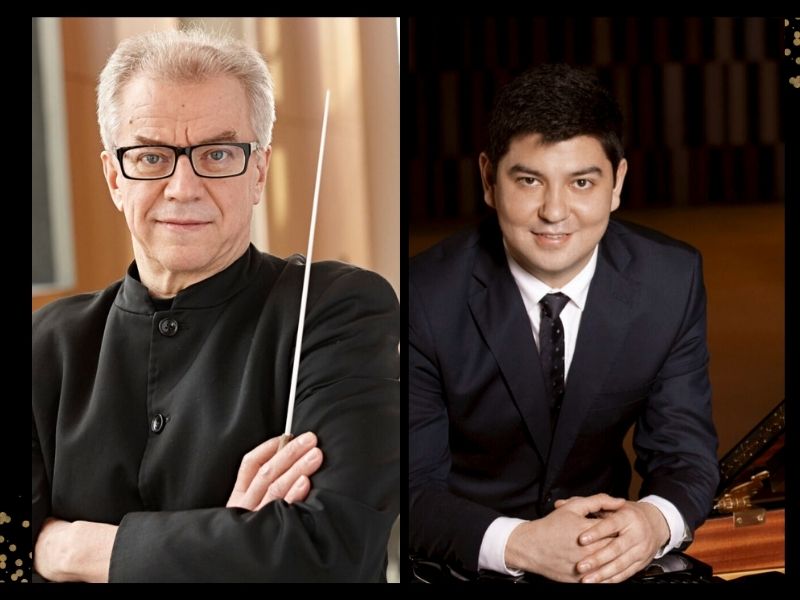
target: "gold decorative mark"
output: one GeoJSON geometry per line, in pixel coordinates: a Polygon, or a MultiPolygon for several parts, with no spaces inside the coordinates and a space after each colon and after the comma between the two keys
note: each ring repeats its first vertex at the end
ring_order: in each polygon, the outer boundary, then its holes
{"type": "Polygon", "coordinates": [[[784,54],[789,63],[788,69],[790,74],[788,81],[790,85],[796,89],[800,87],[800,74],[797,70],[797,65],[800,65],[800,56],[793,57],[793,53],[796,54],[800,53],[800,36],[800,18],[796,17],[790,20],[784,19],[785,34],[784,39],[785,45],[784,54]]]}
{"type": "Polygon", "coordinates": [[[17,542],[22,542],[26,533],[29,537],[30,531],[23,534],[22,530],[30,528],[30,521],[15,519],[3,510],[0,514],[0,553],[0,583],[12,582],[29,583],[31,579],[32,552],[28,552],[26,557],[17,555],[18,550],[22,550],[28,544],[23,544],[18,548],[17,542]]]}

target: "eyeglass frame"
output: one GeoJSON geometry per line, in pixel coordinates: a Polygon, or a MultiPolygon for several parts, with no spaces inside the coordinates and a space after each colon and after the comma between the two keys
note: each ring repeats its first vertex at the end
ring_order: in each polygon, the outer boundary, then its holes
{"type": "Polygon", "coordinates": [[[193,171],[198,177],[216,179],[235,177],[240,176],[245,173],[248,167],[251,154],[259,150],[261,145],[256,141],[254,142],[228,142],[206,143],[185,147],[181,147],[163,144],[146,144],[123,147],[116,148],[116,154],[123,176],[127,179],[139,181],[154,181],[168,178],[174,175],[180,156],[185,155],[187,158],[193,171]],[[238,173],[230,175],[215,176],[211,175],[203,175],[197,172],[190,153],[197,148],[207,146],[218,146],[220,145],[235,146],[241,148],[245,154],[245,159],[243,169],[238,173]],[[167,148],[171,150],[175,153],[175,159],[172,170],[168,175],[152,178],[142,178],[132,177],[127,174],[125,170],[123,159],[124,154],[128,151],[140,148],[149,148],[147,147],[162,148],[167,148]]]}

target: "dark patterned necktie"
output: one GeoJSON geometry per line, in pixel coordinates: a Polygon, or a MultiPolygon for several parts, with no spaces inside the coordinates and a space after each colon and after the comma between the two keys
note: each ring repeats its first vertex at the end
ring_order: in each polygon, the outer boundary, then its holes
{"type": "Polygon", "coordinates": [[[559,317],[560,313],[570,299],[562,293],[546,294],[540,301],[541,309],[541,319],[539,333],[539,353],[542,369],[550,400],[551,428],[556,423],[563,399],[565,386],[564,341],[564,334],[562,321],[559,317]]]}

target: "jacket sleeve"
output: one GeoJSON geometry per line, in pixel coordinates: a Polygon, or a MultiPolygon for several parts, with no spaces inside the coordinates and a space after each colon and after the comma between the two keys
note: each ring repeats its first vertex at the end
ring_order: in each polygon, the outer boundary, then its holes
{"type": "Polygon", "coordinates": [[[32,548],[34,548],[45,519],[51,515],[51,505],[50,474],[44,458],[47,454],[48,443],[52,441],[41,437],[47,435],[47,424],[40,422],[47,413],[50,419],[55,419],[52,413],[56,412],[36,408],[41,403],[50,408],[49,402],[44,402],[43,398],[58,395],[50,392],[59,388],[57,383],[61,374],[59,366],[47,369],[40,368],[44,365],[61,365],[56,358],[57,351],[49,330],[41,325],[43,315],[51,313],[48,309],[42,309],[32,314],[32,437],[32,457],[31,461],[32,473],[32,518],[31,522],[32,548]]]}
{"type": "Polygon", "coordinates": [[[701,524],[710,512],[719,478],[718,462],[716,457],[717,439],[711,412],[711,389],[708,374],[708,354],[706,338],[706,296],[703,281],[701,256],[696,252],[683,321],[668,355],[653,386],[644,410],[636,425],[634,436],[634,447],[637,455],[636,468],[643,478],[641,496],[656,494],[670,501],[678,508],[691,531],[701,524]]]}
{"type": "Polygon", "coordinates": [[[34,547],[44,521],[51,512],[50,503],[50,492],[43,459],[41,447],[35,421],[36,420],[32,420],[32,498],[32,542],[34,547]]]}
{"type": "Polygon", "coordinates": [[[290,505],[277,500],[254,512],[231,508],[205,508],[193,510],[128,513],[120,523],[111,557],[110,582],[263,581],[378,581],[385,573],[388,534],[399,509],[399,330],[397,298],[389,285],[376,274],[354,269],[336,278],[308,307],[298,381],[294,431],[314,431],[325,454],[325,464],[312,478],[312,491],[305,502],[290,505]]]}
{"type": "Polygon", "coordinates": [[[480,546],[486,530],[495,518],[502,516],[500,512],[451,493],[448,488],[448,479],[451,467],[451,457],[449,447],[449,419],[438,370],[435,348],[423,303],[412,281],[410,285],[409,312],[409,496],[410,550],[423,556],[441,559],[472,571],[477,571],[480,546]]]}

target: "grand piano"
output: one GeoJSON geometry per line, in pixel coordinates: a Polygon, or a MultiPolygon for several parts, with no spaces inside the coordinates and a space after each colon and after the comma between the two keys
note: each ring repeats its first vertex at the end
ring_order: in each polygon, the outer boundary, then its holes
{"type": "Polygon", "coordinates": [[[785,428],[785,400],[781,402],[732,449],[720,461],[721,480],[711,517],[695,532],[694,541],[685,551],[687,555],[709,565],[715,576],[731,579],[764,571],[782,571],[785,564],[785,459],[784,450],[785,428]]]}

